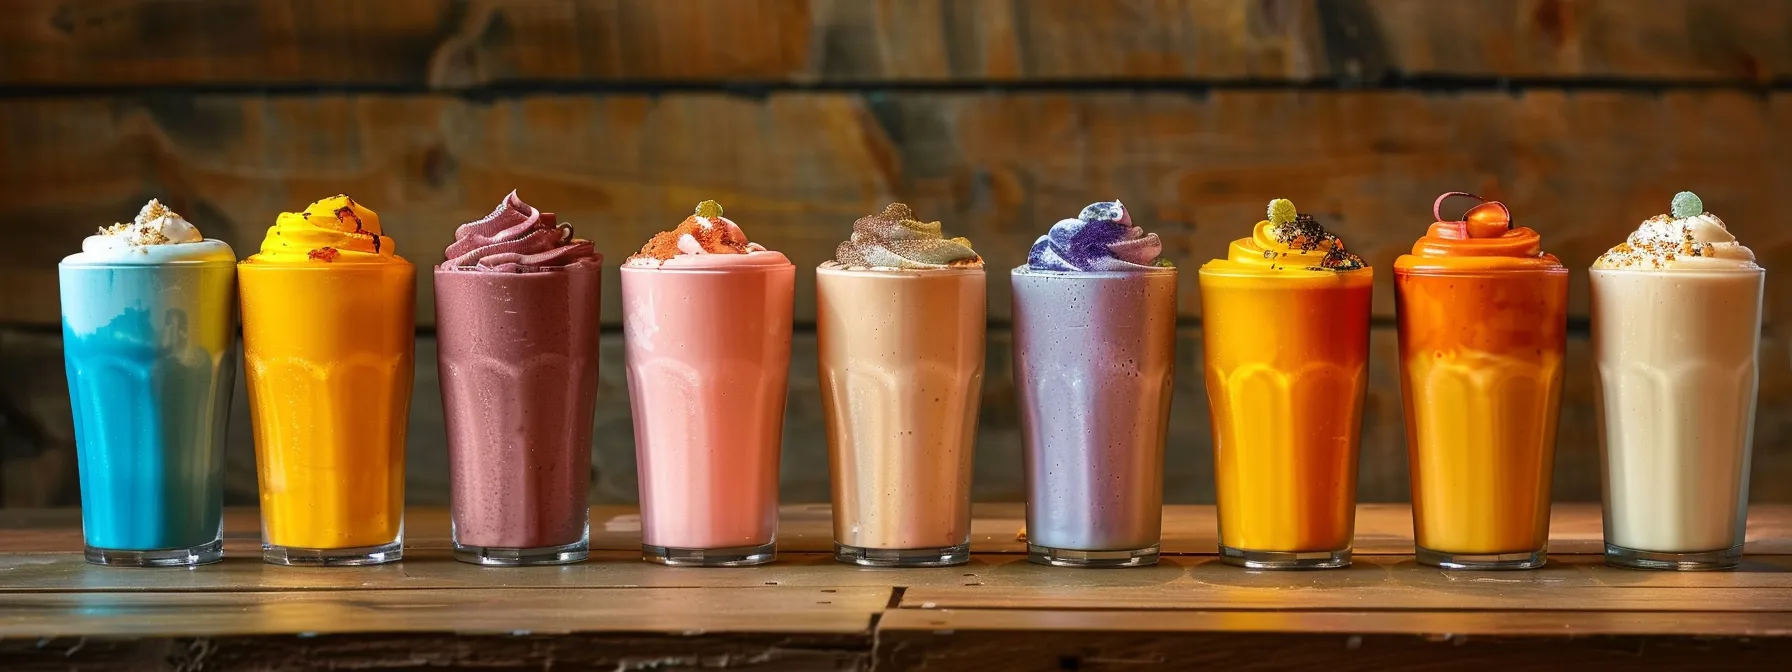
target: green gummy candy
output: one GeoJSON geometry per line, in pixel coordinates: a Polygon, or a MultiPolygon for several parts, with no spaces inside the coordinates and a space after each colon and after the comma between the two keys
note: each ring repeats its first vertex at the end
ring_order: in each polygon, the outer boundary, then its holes
{"type": "Polygon", "coordinates": [[[1697,216],[1706,213],[1702,201],[1697,195],[1689,191],[1682,191],[1673,197],[1671,205],[1671,213],[1674,218],[1681,219],[1697,216]]]}
{"type": "Polygon", "coordinates": [[[705,200],[698,205],[695,212],[698,217],[711,218],[721,217],[723,213],[722,205],[712,200],[705,200]]]}
{"type": "Polygon", "coordinates": [[[1268,205],[1268,220],[1274,224],[1291,224],[1298,218],[1298,212],[1294,204],[1289,199],[1274,199],[1268,205]]]}

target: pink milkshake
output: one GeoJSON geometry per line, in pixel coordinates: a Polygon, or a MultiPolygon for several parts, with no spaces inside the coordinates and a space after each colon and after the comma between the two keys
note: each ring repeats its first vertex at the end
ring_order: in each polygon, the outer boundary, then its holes
{"type": "Polygon", "coordinates": [[[747,566],[773,560],[777,515],[778,467],[790,351],[795,268],[785,256],[750,242],[714,201],[706,201],[674,230],[658,234],[621,268],[627,374],[637,450],[644,560],[682,566],[747,566]]]}

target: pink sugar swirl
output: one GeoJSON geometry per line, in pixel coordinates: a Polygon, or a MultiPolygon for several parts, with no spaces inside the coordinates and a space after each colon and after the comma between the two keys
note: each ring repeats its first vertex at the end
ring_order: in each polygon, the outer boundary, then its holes
{"type": "Polygon", "coordinates": [[[482,219],[459,226],[455,231],[456,241],[446,249],[442,269],[514,273],[528,273],[587,268],[599,265],[602,259],[589,240],[575,238],[570,224],[558,223],[554,214],[542,212],[526,203],[513,190],[494,211],[482,219]]]}

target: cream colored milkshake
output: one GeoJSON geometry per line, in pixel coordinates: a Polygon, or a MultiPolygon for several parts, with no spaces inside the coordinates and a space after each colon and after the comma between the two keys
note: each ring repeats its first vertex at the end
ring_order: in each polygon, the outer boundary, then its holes
{"type": "Polygon", "coordinates": [[[1723,569],[1739,563],[1744,535],[1757,380],[1764,274],[1750,250],[1736,241],[1718,217],[1705,213],[1697,197],[1685,191],[1674,198],[1672,214],[1650,218],[1624,242],[1599,258],[1591,270],[1592,324],[1603,435],[1606,559],[1613,565],[1653,569],[1723,569]]]}

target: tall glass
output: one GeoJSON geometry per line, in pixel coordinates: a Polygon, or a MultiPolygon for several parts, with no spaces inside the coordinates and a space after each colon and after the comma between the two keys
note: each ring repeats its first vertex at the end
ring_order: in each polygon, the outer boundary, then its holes
{"type": "Polygon", "coordinates": [[[223,453],[235,365],[234,261],[226,248],[224,260],[112,265],[65,263],[59,266],[64,354],[76,433],[86,560],[94,564],[128,566],[188,566],[221,560],[223,453]]]}
{"type": "Polygon", "coordinates": [[[1418,560],[1423,564],[1458,569],[1530,569],[1546,562],[1551,482],[1565,349],[1567,269],[1547,268],[1429,271],[1395,268],[1400,352],[1418,560]]]}
{"type": "Polygon", "coordinates": [[[1014,367],[1021,414],[1027,482],[1027,527],[1029,560],[1039,564],[1082,567],[1126,567],[1156,564],[1161,536],[1164,444],[1173,385],[1176,319],[1176,268],[1156,268],[1134,272],[1059,272],[1022,269],[1012,271],[1014,314],[1014,367]]]}
{"type": "Polygon", "coordinates": [[[1739,564],[1744,541],[1758,375],[1764,271],[1756,268],[1741,270],[1591,270],[1593,344],[1602,419],[1605,553],[1608,564],[1634,568],[1695,570],[1732,568],[1739,564]]]}
{"type": "Polygon", "coordinates": [[[986,277],[983,269],[891,270],[848,270],[824,266],[818,270],[817,323],[824,412],[828,432],[836,560],[867,566],[942,566],[962,564],[969,561],[971,465],[985,355],[986,277]]]}
{"type": "Polygon", "coordinates": [[[245,262],[239,265],[248,389],[260,485],[264,561],[286,565],[365,565],[401,559],[406,423],[414,373],[414,266],[397,258],[384,263],[292,264],[245,262]]]}
{"type": "Polygon", "coordinates": [[[1221,557],[1226,563],[1257,569],[1316,569],[1346,567],[1351,563],[1362,408],[1366,388],[1372,269],[1302,273],[1234,273],[1204,268],[1200,273],[1206,379],[1214,440],[1221,557]]]}
{"type": "Polygon", "coordinates": [[[447,430],[454,557],[466,563],[501,566],[577,563],[588,556],[588,508],[593,418],[597,393],[600,269],[595,265],[522,273],[435,268],[439,370],[447,430]]]}
{"type": "Polygon", "coordinates": [[[784,261],[697,268],[622,266],[621,274],[627,368],[639,476],[644,559],[670,565],[703,566],[746,566],[771,562],[775,557],[779,461],[790,356],[795,267],[784,261]]]}

